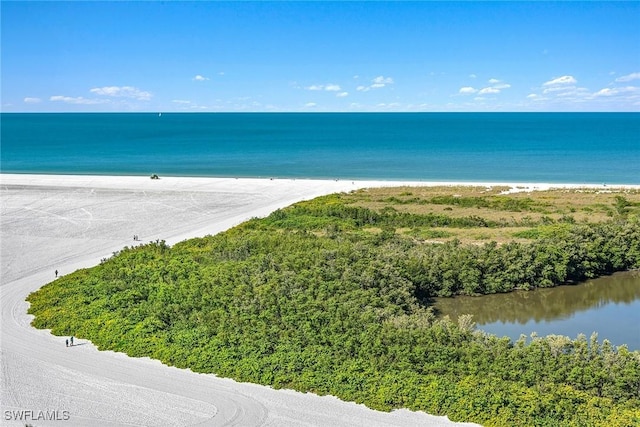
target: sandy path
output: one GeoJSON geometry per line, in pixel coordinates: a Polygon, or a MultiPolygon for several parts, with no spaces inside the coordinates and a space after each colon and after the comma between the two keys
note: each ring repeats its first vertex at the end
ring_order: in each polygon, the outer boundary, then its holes
{"type": "Polygon", "coordinates": [[[89,342],[78,340],[73,348],[65,348],[64,338],[31,327],[25,299],[27,295],[53,279],[56,268],[62,274],[93,265],[124,246],[133,244],[133,235],[137,233],[144,242],[163,238],[170,244],[189,238],[219,232],[252,217],[265,215],[277,208],[320,195],[359,188],[395,184],[388,182],[182,178],[165,178],[155,181],[145,177],[113,177],[14,175],[0,175],[1,226],[0,259],[1,332],[0,336],[1,374],[1,425],[47,425],[108,426],[131,425],[158,426],[180,425],[303,426],[379,426],[454,425],[448,419],[404,410],[384,413],[328,396],[322,397],[233,381],[166,366],[147,358],[132,358],[120,353],[100,352],[89,342]],[[65,420],[44,422],[41,418],[50,416],[65,420]]]}

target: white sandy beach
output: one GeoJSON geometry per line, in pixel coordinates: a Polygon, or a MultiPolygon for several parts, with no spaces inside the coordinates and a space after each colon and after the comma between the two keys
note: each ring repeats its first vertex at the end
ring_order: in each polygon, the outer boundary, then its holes
{"type": "MultiPolygon", "coordinates": [[[[64,338],[31,327],[25,297],[54,278],[54,270],[66,274],[80,268],[91,267],[125,246],[134,244],[133,236],[138,235],[143,242],[160,239],[172,244],[185,239],[220,232],[254,216],[264,216],[276,209],[320,195],[369,187],[405,185],[461,185],[466,183],[308,180],[297,179],[167,178],[152,181],[147,177],[20,175],[1,174],[0,179],[1,215],[0,290],[2,313],[0,342],[1,360],[1,405],[3,425],[36,425],[113,426],[124,425],[157,426],[161,425],[322,426],[429,426],[470,425],[452,423],[446,418],[405,410],[384,413],[328,396],[324,397],[244,383],[169,367],[148,358],[132,358],[120,353],[98,351],[91,343],[81,340],[72,348],[65,348],[64,338]],[[14,418],[20,413],[35,417],[42,411],[55,411],[69,420],[45,422],[14,418]]],[[[508,185],[519,191],[557,187],[582,187],[577,185],[472,183],[481,186],[508,185]]]]}

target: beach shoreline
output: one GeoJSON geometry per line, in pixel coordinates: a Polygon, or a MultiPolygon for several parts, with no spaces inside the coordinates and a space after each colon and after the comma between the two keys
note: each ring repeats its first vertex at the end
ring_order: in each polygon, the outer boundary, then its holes
{"type": "MultiPolygon", "coordinates": [[[[133,358],[117,353],[99,351],[88,342],[69,351],[64,345],[64,338],[31,327],[25,297],[55,278],[54,271],[64,274],[93,266],[124,247],[162,239],[171,245],[186,239],[221,232],[253,217],[260,217],[299,201],[337,192],[346,192],[362,188],[400,186],[452,186],[508,187],[512,191],[530,191],[554,188],[639,189],[640,185],[617,186],[578,184],[389,181],[349,181],[343,180],[165,177],[155,180],[140,176],[113,176],[0,174],[0,194],[2,198],[1,259],[2,328],[0,338],[2,357],[2,410],[60,409],[69,411],[71,418],[67,425],[112,425],[121,423],[166,424],[225,424],[240,417],[243,425],[273,425],[310,423],[317,425],[456,425],[445,418],[406,410],[384,413],[328,396],[282,391],[167,367],[154,360],[133,358]],[[51,408],[52,396],[56,396],[57,408],[51,408]]],[[[2,424],[18,425],[3,419],[2,424]]]]}
{"type": "Polygon", "coordinates": [[[448,181],[430,180],[340,179],[300,178],[276,177],[215,177],[193,176],[160,176],[156,179],[150,179],[151,176],[127,175],[53,174],[13,173],[0,173],[0,185],[36,185],[41,186],[48,185],[68,187],[73,186],[98,186],[103,188],[148,189],[179,189],[189,187],[196,190],[219,184],[234,182],[253,184],[270,182],[279,183],[294,182],[318,185],[325,184],[329,188],[343,189],[348,192],[354,189],[376,187],[417,186],[439,186],[452,187],[456,186],[487,187],[509,187],[522,191],[558,189],[574,189],[578,188],[599,189],[640,189],[640,184],[621,184],[567,183],[512,181],[448,181]],[[354,187],[348,188],[349,183],[354,187]]]}

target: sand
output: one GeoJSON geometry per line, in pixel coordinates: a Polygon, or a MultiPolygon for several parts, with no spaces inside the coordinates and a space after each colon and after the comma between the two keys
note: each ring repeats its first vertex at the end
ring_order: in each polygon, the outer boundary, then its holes
{"type": "MultiPolygon", "coordinates": [[[[463,183],[429,182],[349,181],[274,179],[193,178],[163,177],[156,181],[145,177],[23,175],[2,174],[0,178],[1,215],[0,274],[1,319],[0,350],[2,368],[0,404],[2,425],[40,425],[107,426],[130,425],[152,426],[221,425],[257,426],[434,426],[471,425],[453,423],[446,418],[405,410],[384,413],[332,397],[270,388],[169,367],[149,358],[132,358],[120,353],[98,350],[87,340],[77,340],[72,348],[65,347],[65,339],[31,327],[25,297],[55,278],[56,269],[61,274],[92,266],[124,247],[134,245],[134,234],[143,242],[163,240],[170,244],[189,238],[220,232],[253,217],[265,216],[276,209],[320,195],[369,187],[404,185],[459,185],[463,183]],[[56,417],[62,421],[42,421],[43,417],[56,417]]],[[[472,183],[481,186],[507,185],[518,191],[552,188],[550,184],[472,183]]]]}

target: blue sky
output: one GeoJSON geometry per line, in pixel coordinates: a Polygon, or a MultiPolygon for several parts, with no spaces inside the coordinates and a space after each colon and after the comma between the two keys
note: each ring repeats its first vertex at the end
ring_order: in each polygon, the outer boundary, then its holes
{"type": "Polygon", "coordinates": [[[206,111],[640,111],[640,2],[178,2],[13,2],[1,1],[2,111],[206,111]]]}

